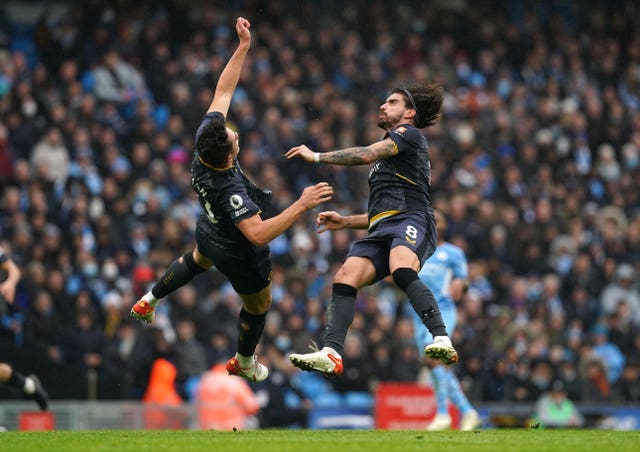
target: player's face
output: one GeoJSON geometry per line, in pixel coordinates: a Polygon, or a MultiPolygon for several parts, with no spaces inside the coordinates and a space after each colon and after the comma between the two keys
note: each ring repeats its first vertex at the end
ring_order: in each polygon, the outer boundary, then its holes
{"type": "Polygon", "coordinates": [[[239,142],[238,133],[234,131],[229,128],[226,128],[228,139],[232,142],[233,148],[233,156],[235,159],[239,153],[239,142]]]}
{"type": "Polygon", "coordinates": [[[392,128],[399,124],[403,118],[407,110],[404,98],[401,93],[393,93],[386,99],[385,103],[380,106],[377,125],[381,128],[387,130],[392,128]]]}

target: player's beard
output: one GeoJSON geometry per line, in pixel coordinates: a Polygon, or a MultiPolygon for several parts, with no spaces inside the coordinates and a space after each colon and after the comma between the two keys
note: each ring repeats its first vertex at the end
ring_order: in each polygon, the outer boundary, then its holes
{"type": "Polygon", "coordinates": [[[389,130],[395,127],[399,122],[401,118],[401,116],[395,117],[391,117],[387,115],[389,114],[383,113],[381,117],[380,115],[378,118],[377,124],[380,128],[385,130],[389,130]]]}

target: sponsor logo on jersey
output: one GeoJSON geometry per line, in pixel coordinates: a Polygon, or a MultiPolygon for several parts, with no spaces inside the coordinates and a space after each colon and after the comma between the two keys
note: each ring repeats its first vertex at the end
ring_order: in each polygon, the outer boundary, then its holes
{"type": "Polygon", "coordinates": [[[447,258],[449,257],[447,252],[445,251],[438,251],[437,254],[437,258],[444,261],[445,260],[449,259],[447,258]]]}
{"type": "Polygon", "coordinates": [[[399,127],[394,131],[397,133],[401,135],[407,130],[407,128],[403,126],[399,127]]]}
{"type": "Polygon", "coordinates": [[[405,240],[409,243],[413,245],[417,244],[416,243],[416,240],[413,240],[407,236],[405,236],[405,240]]]}
{"type": "Polygon", "coordinates": [[[236,194],[233,194],[229,199],[230,204],[233,208],[237,210],[238,209],[243,205],[243,200],[241,196],[236,194]]]}

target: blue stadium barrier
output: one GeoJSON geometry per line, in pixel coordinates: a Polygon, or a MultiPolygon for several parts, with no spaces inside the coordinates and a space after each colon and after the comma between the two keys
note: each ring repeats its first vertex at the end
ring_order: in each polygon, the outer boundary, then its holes
{"type": "Polygon", "coordinates": [[[372,409],[374,401],[374,399],[372,395],[366,392],[347,392],[344,397],[345,401],[345,405],[350,408],[372,409]]]}
{"type": "Polygon", "coordinates": [[[332,392],[332,389],[328,382],[319,374],[308,372],[301,372],[296,376],[299,382],[298,386],[308,398],[314,401],[319,397],[324,395],[324,394],[332,392]]]}
{"type": "Polygon", "coordinates": [[[314,406],[321,407],[329,408],[338,407],[344,406],[344,401],[341,395],[337,393],[333,392],[327,392],[317,397],[313,400],[314,406]]]}

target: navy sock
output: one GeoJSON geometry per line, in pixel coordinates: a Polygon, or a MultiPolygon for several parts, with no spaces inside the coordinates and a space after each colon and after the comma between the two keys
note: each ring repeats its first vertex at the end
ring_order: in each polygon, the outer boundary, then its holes
{"type": "Polygon", "coordinates": [[[192,252],[187,252],[181,258],[177,259],[172,262],[167,270],[155,284],[151,291],[153,296],[158,299],[163,298],[179,288],[190,282],[197,275],[208,270],[199,266],[193,259],[192,252]]]}
{"type": "Polygon", "coordinates": [[[253,356],[256,347],[261,338],[264,328],[267,313],[259,314],[252,314],[246,311],[243,307],[240,312],[237,325],[238,333],[237,351],[240,355],[247,356],[253,356]]]}
{"type": "Polygon", "coordinates": [[[418,315],[433,337],[440,336],[447,336],[446,329],[440,312],[437,303],[433,294],[426,284],[420,280],[416,271],[409,268],[399,268],[393,272],[392,276],[398,287],[406,293],[415,311],[418,315]]]}
{"type": "Polygon", "coordinates": [[[355,301],[358,290],[354,287],[346,284],[338,283],[333,284],[332,298],[327,310],[327,325],[324,346],[332,348],[341,355],[343,352],[343,346],[347,332],[353,321],[355,309],[355,301]]]}

